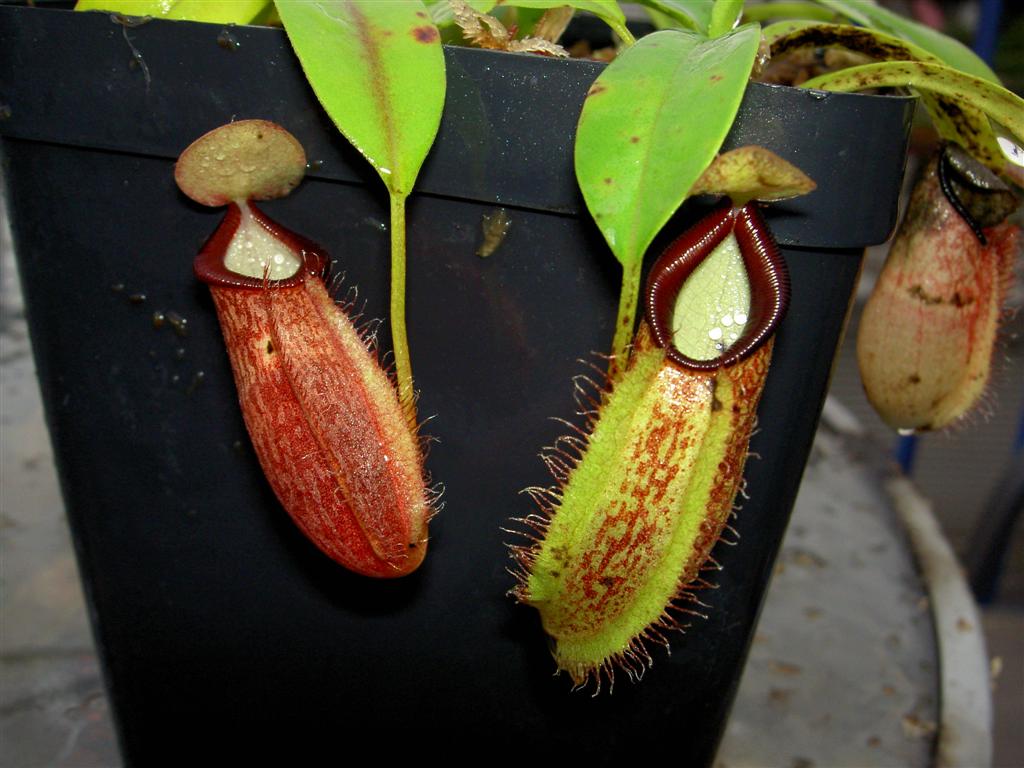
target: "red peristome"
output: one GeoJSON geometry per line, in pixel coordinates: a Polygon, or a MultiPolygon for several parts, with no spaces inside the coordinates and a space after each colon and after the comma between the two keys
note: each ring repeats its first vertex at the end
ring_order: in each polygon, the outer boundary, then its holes
{"type": "Polygon", "coordinates": [[[416,437],[408,429],[395,389],[342,309],[329,297],[321,276],[327,259],[316,245],[278,226],[252,207],[252,216],[274,236],[302,257],[304,265],[292,279],[273,281],[248,278],[225,270],[222,259],[241,222],[238,207],[232,205],[225,220],[196,259],[195,274],[210,286],[231,361],[243,415],[260,463],[279,500],[299,527],[328,556],[355,572],[374,577],[398,577],[417,569],[427,548],[427,522],[432,510],[425,490],[422,458],[416,437]]]}

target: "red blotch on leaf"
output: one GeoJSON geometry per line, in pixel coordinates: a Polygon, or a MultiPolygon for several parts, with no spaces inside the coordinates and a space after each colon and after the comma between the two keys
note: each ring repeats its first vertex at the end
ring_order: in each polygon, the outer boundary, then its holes
{"type": "Polygon", "coordinates": [[[417,27],[412,30],[413,35],[419,42],[427,44],[435,42],[439,38],[439,34],[435,26],[424,25],[417,27]]]}

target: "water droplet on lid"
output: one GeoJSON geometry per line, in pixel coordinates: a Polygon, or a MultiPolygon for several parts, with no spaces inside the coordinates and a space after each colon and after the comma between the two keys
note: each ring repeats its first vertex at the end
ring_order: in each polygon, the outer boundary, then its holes
{"type": "Polygon", "coordinates": [[[723,326],[730,327],[733,323],[733,318],[731,314],[727,314],[721,317],[721,322],[723,326]]]}
{"type": "Polygon", "coordinates": [[[742,312],[738,312],[734,314],[734,319],[737,324],[743,324],[747,322],[748,318],[747,314],[742,312]]]}
{"type": "Polygon", "coordinates": [[[722,328],[715,327],[710,329],[708,335],[712,340],[718,340],[722,338],[723,334],[722,328]]]}

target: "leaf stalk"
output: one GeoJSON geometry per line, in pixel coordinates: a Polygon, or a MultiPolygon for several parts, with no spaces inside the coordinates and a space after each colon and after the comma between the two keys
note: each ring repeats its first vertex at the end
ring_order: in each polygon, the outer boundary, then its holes
{"type": "Polygon", "coordinates": [[[390,191],[391,282],[390,291],[390,319],[397,388],[400,402],[410,425],[415,429],[417,425],[413,381],[406,325],[405,310],[406,276],[406,226],[405,205],[408,194],[390,191]]]}

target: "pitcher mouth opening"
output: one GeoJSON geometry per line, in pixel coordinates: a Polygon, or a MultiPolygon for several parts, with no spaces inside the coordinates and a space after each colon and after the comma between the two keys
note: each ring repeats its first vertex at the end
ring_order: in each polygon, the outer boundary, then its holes
{"type": "Polygon", "coordinates": [[[754,202],[736,208],[726,201],[671,243],[650,271],[644,296],[644,312],[655,343],[664,350],[671,361],[684,368],[699,371],[713,371],[744,361],[768,340],[785,314],[790,294],[788,271],[774,238],[754,202]],[[673,317],[676,300],[686,281],[709,254],[732,234],[736,239],[750,285],[750,306],[743,332],[718,357],[699,359],[681,352],[674,342],[673,317]]]}
{"type": "Polygon", "coordinates": [[[307,276],[322,276],[327,269],[328,261],[321,246],[281,226],[268,217],[249,201],[244,212],[238,203],[230,203],[221,224],[202,247],[193,264],[194,275],[201,281],[212,286],[248,289],[273,289],[294,287],[303,283],[307,276]],[[226,263],[226,256],[230,246],[243,223],[244,216],[248,216],[272,238],[280,243],[301,261],[291,276],[280,279],[270,279],[269,275],[257,277],[246,275],[229,268],[226,263]]]}

